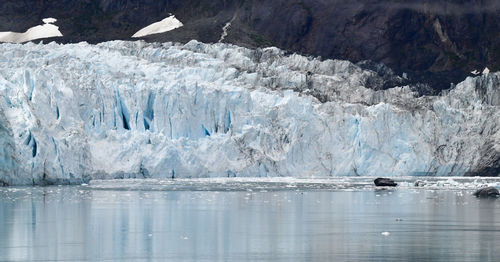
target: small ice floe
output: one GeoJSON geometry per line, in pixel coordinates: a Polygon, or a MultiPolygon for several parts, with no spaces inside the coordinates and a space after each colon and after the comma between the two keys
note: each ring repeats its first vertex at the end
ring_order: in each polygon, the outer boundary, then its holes
{"type": "Polygon", "coordinates": [[[387,232],[382,232],[381,235],[385,236],[389,236],[390,234],[390,232],[389,232],[385,231],[387,232]]]}
{"type": "Polygon", "coordinates": [[[183,26],[183,23],[176,19],[174,15],[172,15],[160,21],[152,24],[140,30],[133,35],[132,38],[136,38],[143,37],[149,35],[167,32],[183,26]]]}
{"type": "Polygon", "coordinates": [[[437,187],[446,188],[455,188],[459,186],[459,183],[452,179],[453,178],[449,178],[445,181],[438,181],[436,184],[437,187]]]}
{"type": "Polygon", "coordinates": [[[488,75],[490,72],[489,68],[487,67],[483,70],[482,74],[484,75],[488,75]]]}
{"type": "Polygon", "coordinates": [[[62,33],[59,31],[59,27],[53,24],[58,20],[54,18],[45,18],[42,20],[45,24],[36,26],[29,28],[26,32],[22,33],[14,32],[0,32],[0,42],[17,43],[23,43],[28,41],[46,38],[57,37],[63,37],[62,33]]]}
{"type": "Polygon", "coordinates": [[[479,75],[481,73],[477,70],[473,70],[475,71],[471,71],[471,74],[475,75],[479,75]]]}

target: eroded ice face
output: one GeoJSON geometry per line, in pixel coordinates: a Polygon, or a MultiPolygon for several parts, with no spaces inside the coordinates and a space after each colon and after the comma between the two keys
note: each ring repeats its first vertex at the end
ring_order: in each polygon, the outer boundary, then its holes
{"type": "Polygon", "coordinates": [[[194,41],[183,45],[114,41],[100,44],[0,45],[0,134],[0,180],[8,184],[25,184],[55,182],[77,182],[92,179],[137,177],[146,178],[291,176],[296,177],[360,176],[399,176],[414,175],[459,176],[493,167],[498,159],[500,148],[499,74],[494,73],[466,80],[442,96],[417,97],[409,86],[376,91],[364,87],[369,80],[378,77],[376,72],[362,69],[347,61],[330,60],[322,61],[297,55],[287,55],[275,48],[253,50],[224,44],[204,44],[194,41]]]}

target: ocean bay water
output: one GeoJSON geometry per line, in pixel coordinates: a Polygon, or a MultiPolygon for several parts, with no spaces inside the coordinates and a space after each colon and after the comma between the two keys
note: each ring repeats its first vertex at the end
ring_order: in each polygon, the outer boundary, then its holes
{"type": "Polygon", "coordinates": [[[348,182],[345,186],[342,181],[316,183],[293,180],[218,180],[136,181],[103,181],[80,186],[20,187],[0,188],[0,261],[52,260],[91,261],[99,260],[116,261],[314,261],[478,261],[499,260],[500,254],[496,248],[500,243],[500,199],[478,199],[472,196],[473,189],[458,186],[441,189],[412,187],[410,183],[394,189],[375,189],[366,178],[348,182]]]}

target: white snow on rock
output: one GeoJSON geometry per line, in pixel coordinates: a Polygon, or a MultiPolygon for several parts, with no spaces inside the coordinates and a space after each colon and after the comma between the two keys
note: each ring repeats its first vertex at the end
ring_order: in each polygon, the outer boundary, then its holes
{"type": "Polygon", "coordinates": [[[56,20],[58,19],[52,18],[45,18],[41,20],[46,24],[52,24],[58,21],[56,20]]]}
{"type": "Polygon", "coordinates": [[[500,153],[500,73],[494,73],[467,79],[441,96],[417,97],[409,86],[377,91],[363,87],[369,78],[377,76],[375,72],[362,69],[347,61],[331,60],[322,61],[297,55],[288,55],[276,48],[252,50],[225,44],[204,44],[194,41],[184,44],[147,44],[141,41],[133,42],[114,41],[95,45],[84,43],[64,45],[56,44],[0,44],[0,182],[7,184],[84,183],[90,179],[135,178],[243,177],[269,177],[390,176],[424,175],[443,176],[472,174],[494,164],[500,153]]]}
{"type": "Polygon", "coordinates": [[[236,13],[231,20],[224,25],[222,29],[222,33],[218,42],[218,43],[222,43],[228,35],[228,31],[230,28],[232,24],[232,23],[236,18],[236,13]]]}
{"type": "Polygon", "coordinates": [[[59,31],[59,27],[53,24],[58,20],[54,18],[43,18],[44,25],[40,25],[30,28],[24,33],[10,32],[0,32],[0,42],[17,43],[23,43],[28,41],[47,38],[56,37],[63,37],[62,33],[59,31]]]}
{"type": "Polygon", "coordinates": [[[224,40],[228,35],[228,29],[230,28],[231,24],[231,22],[227,22],[229,23],[226,23],[222,29],[223,32],[222,33],[218,42],[218,43],[222,43],[224,40]]]}
{"type": "Polygon", "coordinates": [[[159,22],[154,23],[140,30],[133,35],[132,38],[136,38],[143,37],[149,35],[167,32],[183,26],[182,22],[181,22],[173,15],[166,18],[159,22]]]}

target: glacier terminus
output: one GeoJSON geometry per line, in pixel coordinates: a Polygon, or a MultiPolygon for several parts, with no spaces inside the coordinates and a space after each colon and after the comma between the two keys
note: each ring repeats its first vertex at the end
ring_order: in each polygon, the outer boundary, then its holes
{"type": "Polygon", "coordinates": [[[15,185],[63,183],[80,183],[93,179],[134,178],[255,177],[401,176],[414,175],[449,176],[482,175],[498,176],[500,169],[500,73],[491,73],[467,79],[436,96],[422,96],[411,86],[396,86],[387,89],[369,88],[374,83],[384,82],[378,73],[347,61],[327,60],[287,53],[277,48],[249,49],[227,44],[205,44],[193,40],[186,44],[115,41],[96,44],[0,44],[0,184],[15,185]]]}

